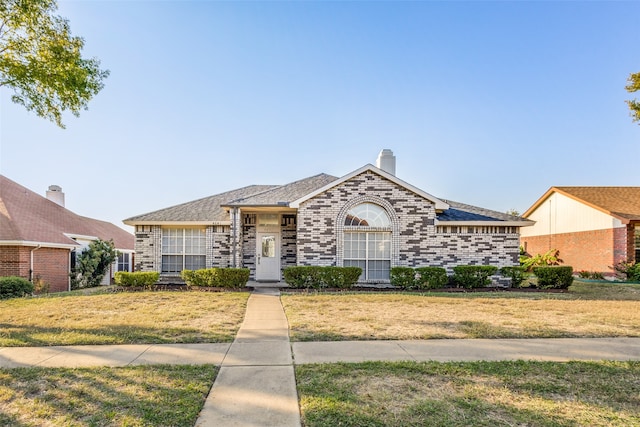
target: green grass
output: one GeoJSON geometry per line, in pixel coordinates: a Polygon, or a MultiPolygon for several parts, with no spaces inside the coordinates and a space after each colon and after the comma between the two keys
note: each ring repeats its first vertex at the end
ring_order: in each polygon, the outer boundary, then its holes
{"type": "Polygon", "coordinates": [[[130,426],[193,426],[219,369],[211,365],[195,366],[157,365],[119,368],[68,369],[36,368],[0,369],[0,426],[130,426]]]}
{"type": "Polygon", "coordinates": [[[296,377],[300,399],[303,422],[305,427],[336,426],[524,426],[640,426],[640,362],[574,362],[564,363],[515,361],[517,362],[477,362],[455,363],[419,362],[304,365],[296,367],[296,377]]]}
{"type": "Polygon", "coordinates": [[[241,292],[135,292],[86,295],[75,293],[71,295],[16,299],[0,301],[0,346],[36,346],[102,344],[174,343],[232,342],[244,317],[249,292],[241,292]]]}

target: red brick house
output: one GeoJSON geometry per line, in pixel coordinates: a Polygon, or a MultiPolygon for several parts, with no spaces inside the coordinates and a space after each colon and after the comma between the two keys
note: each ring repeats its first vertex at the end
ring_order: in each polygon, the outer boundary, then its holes
{"type": "Polygon", "coordinates": [[[521,243],[527,253],[531,255],[542,254],[552,249],[558,249],[564,265],[570,265],[577,271],[585,270],[610,275],[614,273],[610,267],[621,261],[640,261],[640,187],[562,187],[551,188],[523,214],[524,218],[535,221],[535,225],[521,229],[521,243]]]}
{"type": "Polygon", "coordinates": [[[111,223],[77,215],[64,207],[64,194],[58,186],[50,186],[45,198],[9,179],[0,174],[0,276],[19,276],[31,280],[40,279],[49,285],[50,293],[69,290],[69,273],[77,251],[81,250],[97,238],[113,241],[119,253],[118,260],[104,279],[107,284],[115,272],[120,270],[131,271],[134,249],[134,236],[111,223]]]}

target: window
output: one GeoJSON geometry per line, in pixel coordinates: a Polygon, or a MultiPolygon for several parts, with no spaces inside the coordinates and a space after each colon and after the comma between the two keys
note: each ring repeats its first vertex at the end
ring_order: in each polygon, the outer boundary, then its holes
{"type": "Polygon", "coordinates": [[[185,269],[190,270],[195,270],[205,268],[206,258],[206,237],[205,230],[201,229],[162,229],[162,273],[178,273],[185,269]]]}
{"type": "Polygon", "coordinates": [[[118,254],[117,267],[117,271],[123,271],[127,272],[130,271],[130,254],[128,253],[120,253],[118,254]]]}
{"type": "Polygon", "coordinates": [[[385,210],[379,206],[371,203],[363,203],[349,210],[345,219],[345,226],[350,227],[344,231],[344,254],[343,265],[360,267],[364,271],[359,280],[377,281],[389,280],[389,275],[391,263],[391,235],[390,226],[391,222],[385,210]]]}

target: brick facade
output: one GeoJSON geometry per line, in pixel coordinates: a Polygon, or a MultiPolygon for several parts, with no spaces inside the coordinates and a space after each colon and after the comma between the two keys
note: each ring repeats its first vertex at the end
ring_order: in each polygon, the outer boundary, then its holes
{"type": "Polygon", "coordinates": [[[575,271],[584,271],[599,272],[609,275],[613,274],[612,266],[621,261],[634,258],[633,245],[633,227],[626,227],[570,233],[523,237],[521,242],[527,253],[531,255],[542,254],[552,249],[559,249],[559,256],[563,265],[572,266],[575,271]]]}
{"type": "Polygon", "coordinates": [[[39,279],[49,285],[49,292],[69,291],[69,261],[70,252],[68,249],[54,248],[39,248],[24,246],[0,246],[0,276],[16,276],[31,280],[39,279]],[[33,272],[30,272],[32,250],[33,252],[33,272]]]}
{"type": "MultiPolygon", "coordinates": [[[[354,227],[344,226],[348,210],[362,203],[372,203],[384,208],[390,220],[390,227],[383,229],[367,230],[391,232],[391,266],[442,266],[451,274],[454,266],[466,264],[504,266],[518,265],[519,236],[517,227],[444,226],[436,223],[436,211],[434,202],[379,174],[367,170],[299,204],[297,212],[283,212],[274,207],[271,213],[280,213],[280,246],[281,268],[298,265],[342,266],[344,258],[344,235],[354,227]]],[[[257,215],[247,206],[246,211],[233,207],[230,212],[230,225],[207,227],[206,238],[207,255],[206,267],[245,267],[251,269],[251,277],[255,278],[257,215]]],[[[161,248],[161,226],[138,226],[136,230],[136,271],[161,271],[161,248]]]]}

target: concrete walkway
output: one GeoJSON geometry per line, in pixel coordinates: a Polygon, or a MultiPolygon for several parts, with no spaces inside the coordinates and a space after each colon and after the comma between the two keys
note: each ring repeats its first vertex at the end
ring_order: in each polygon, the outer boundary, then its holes
{"type": "Polygon", "coordinates": [[[0,368],[29,367],[84,367],[107,366],[115,367],[148,364],[215,364],[221,367],[196,424],[200,427],[213,426],[259,426],[300,427],[300,417],[293,364],[375,361],[402,361],[542,360],[555,361],[582,360],[640,360],[640,338],[514,339],[468,339],[399,341],[289,342],[288,326],[277,288],[257,287],[248,299],[245,317],[234,343],[210,344],[123,345],[31,347],[0,347],[0,368]]]}
{"type": "Polygon", "coordinates": [[[301,425],[294,371],[288,332],[288,323],[279,296],[279,289],[256,288],[248,300],[245,318],[235,339],[223,361],[218,375],[197,421],[195,426],[264,426],[297,427],[301,425]]]}

